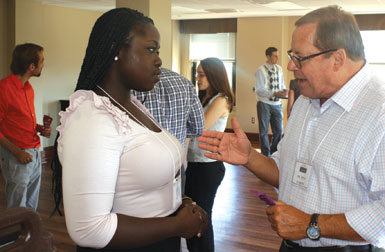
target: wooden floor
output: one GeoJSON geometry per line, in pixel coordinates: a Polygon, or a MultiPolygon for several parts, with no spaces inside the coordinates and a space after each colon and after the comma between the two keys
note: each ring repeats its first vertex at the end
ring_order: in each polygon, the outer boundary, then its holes
{"type": "MultiPolygon", "coordinates": [[[[259,199],[249,192],[250,189],[261,190],[276,200],[277,195],[273,188],[262,182],[258,179],[245,168],[226,164],[226,173],[223,181],[218,190],[213,211],[213,221],[216,252],[247,252],[262,251],[260,252],[278,251],[281,240],[271,228],[266,216],[265,211],[266,206],[259,199]]],[[[53,198],[51,192],[51,171],[47,164],[43,168],[43,173],[39,205],[38,212],[41,216],[45,229],[52,233],[54,238],[54,244],[58,252],[71,252],[75,251],[75,246],[67,233],[64,218],[56,214],[50,218],[53,207],[53,198]]],[[[0,212],[6,208],[6,201],[4,195],[4,179],[0,175],[0,212]]],[[[183,242],[182,244],[183,252],[187,251],[183,242]]]]}
{"type": "Polygon", "coordinates": [[[216,251],[219,252],[230,252],[235,251],[240,252],[263,251],[278,251],[282,239],[272,230],[265,213],[266,205],[255,196],[248,191],[254,189],[265,193],[276,200],[277,195],[274,189],[257,178],[244,167],[230,165],[226,164],[226,173],[223,181],[218,190],[213,211],[213,221],[216,251]]]}

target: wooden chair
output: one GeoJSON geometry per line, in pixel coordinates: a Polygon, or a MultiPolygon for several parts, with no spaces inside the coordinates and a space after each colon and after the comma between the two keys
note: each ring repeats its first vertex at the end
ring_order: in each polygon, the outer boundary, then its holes
{"type": "Polygon", "coordinates": [[[55,252],[56,250],[53,244],[53,236],[43,228],[40,216],[37,212],[29,208],[18,207],[20,208],[11,209],[0,213],[0,252],[6,251],[13,252],[22,252],[26,251],[31,252],[55,252]]]}

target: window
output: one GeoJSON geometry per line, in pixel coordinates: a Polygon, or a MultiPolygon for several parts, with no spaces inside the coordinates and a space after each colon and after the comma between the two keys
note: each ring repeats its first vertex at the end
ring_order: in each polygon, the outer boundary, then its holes
{"type": "Polygon", "coordinates": [[[190,39],[190,60],[200,60],[209,57],[216,57],[222,60],[231,60],[235,61],[235,33],[217,33],[215,34],[191,34],[190,39]]]}
{"type": "Polygon", "coordinates": [[[385,42],[385,30],[373,30],[369,31],[361,31],[361,35],[363,40],[365,51],[365,56],[367,61],[371,66],[377,73],[384,73],[385,71],[385,48],[383,42],[384,40],[385,42]]]}

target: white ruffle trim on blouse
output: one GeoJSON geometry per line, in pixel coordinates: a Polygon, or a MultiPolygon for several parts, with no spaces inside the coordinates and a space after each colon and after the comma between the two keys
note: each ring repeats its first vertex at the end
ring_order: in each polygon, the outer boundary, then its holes
{"type": "MultiPolygon", "coordinates": [[[[118,132],[119,135],[123,135],[127,134],[131,132],[130,119],[127,113],[123,111],[111,103],[110,99],[104,96],[100,96],[89,90],[78,90],[71,95],[69,101],[69,105],[65,111],[59,112],[60,120],[60,125],[56,129],[59,133],[58,141],[62,140],[61,139],[61,133],[64,127],[66,121],[69,116],[85,101],[92,101],[97,109],[103,109],[109,112],[113,117],[117,124],[118,132]]],[[[131,95],[131,101],[133,102],[143,111],[149,116],[153,118],[152,114],[134,97],[136,96],[131,95]]]]}

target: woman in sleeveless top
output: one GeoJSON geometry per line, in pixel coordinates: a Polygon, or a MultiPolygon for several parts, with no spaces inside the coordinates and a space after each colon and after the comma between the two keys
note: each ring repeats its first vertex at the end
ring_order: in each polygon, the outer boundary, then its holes
{"type": "MultiPolygon", "coordinates": [[[[190,252],[214,252],[214,238],[211,218],[215,195],[218,188],[225,174],[225,168],[222,162],[213,160],[205,157],[203,150],[199,149],[197,139],[193,138],[190,143],[187,156],[188,164],[186,175],[185,194],[192,198],[208,213],[209,222],[208,227],[204,235],[200,238],[192,238],[187,240],[187,246],[190,252]]],[[[197,83],[200,91],[204,91],[204,95],[201,99],[205,115],[205,130],[225,131],[228,117],[233,107],[234,100],[227,76],[226,70],[222,61],[216,58],[207,58],[201,61],[197,69],[197,83]]]]}

